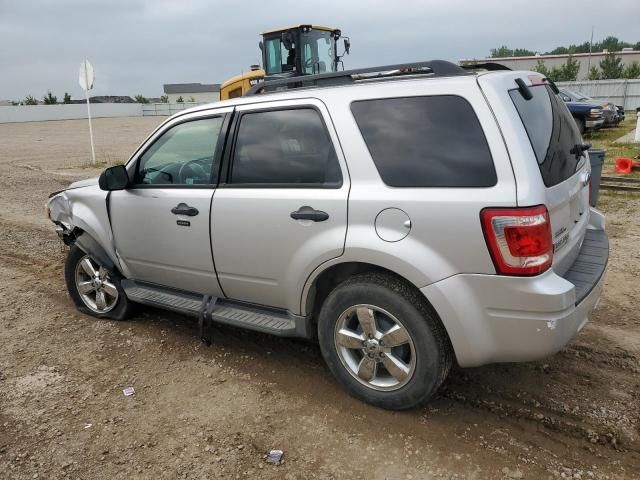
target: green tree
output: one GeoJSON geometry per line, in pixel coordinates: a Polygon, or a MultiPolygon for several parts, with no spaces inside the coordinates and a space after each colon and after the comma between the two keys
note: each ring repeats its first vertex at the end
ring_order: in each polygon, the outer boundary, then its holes
{"type": "Polygon", "coordinates": [[[527,49],[522,48],[518,48],[512,49],[504,45],[501,46],[490,50],[490,55],[492,58],[507,57],[513,56],[517,57],[526,56],[532,56],[536,53],[527,49]]]}
{"type": "Polygon", "coordinates": [[[54,105],[58,103],[57,101],[57,97],[52,94],[51,91],[48,91],[46,96],[43,99],[44,104],[47,105],[54,105]]]}
{"type": "Polygon", "coordinates": [[[134,97],[136,102],[139,103],[145,104],[149,103],[149,100],[147,98],[140,94],[139,94],[134,97]]]}
{"type": "Polygon", "coordinates": [[[610,52],[614,52],[619,51],[630,45],[625,42],[621,42],[617,37],[609,36],[597,44],[599,48],[598,47],[598,51],[607,50],[610,52]]]}
{"type": "Polygon", "coordinates": [[[27,97],[25,97],[24,102],[23,100],[24,105],[37,105],[37,100],[32,96],[31,95],[27,95],[27,97]]]}
{"type": "Polygon", "coordinates": [[[490,53],[490,57],[493,58],[506,57],[511,56],[512,50],[507,47],[506,45],[503,45],[497,48],[491,49],[490,53]]]}
{"type": "Polygon", "coordinates": [[[179,96],[176,100],[177,103],[184,103],[184,100],[182,96],[179,96]]]}
{"type": "Polygon", "coordinates": [[[163,103],[168,103],[169,99],[168,95],[162,95],[160,98],[160,102],[163,103]]]}
{"type": "Polygon", "coordinates": [[[603,79],[617,79],[622,78],[623,72],[623,67],[621,59],[622,58],[616,57],[615,53],[609,53],[605,55],[605,57],[599,64],[600,68],[602,72],[601,77],[603,79]]]}
{"type": "Polygon", "coordinates": [[[597,66],[593,65],[594,66],[591,66],[589,71],[588,74],[588,79],[591,80],[598,80],[601,78],[601,74],[597,66]]]}
{"type": "Polygon", "coordinates": [[[623,72],[623,77],[627,79],[636,79],[640,78],[640,62],[634,61],[624,67],[623,72]]]}
{"type": "Polygon", "coordinates": [[[569,56],[565,64],[561,67],[563,79],[563,81],[576,81],[577,77],[580,67],[580,63],[576,60],[570,55],[569,56]]]}
{"type": "Polygon", "coordinates": [[[544,62],[544,60],[540,59],[536,61],[538,62],[537,63],[533,70],[539,73],[548,78],[549,78],[550,72],[550,71],[546,66],[544,62]]]}
{"type": "Polygon", "coordinates": [[[67,92],[65,92],[64,95],[63,103],[66,104],[71,104],[72,98],[71,100],[71,95],[67,92]]]}

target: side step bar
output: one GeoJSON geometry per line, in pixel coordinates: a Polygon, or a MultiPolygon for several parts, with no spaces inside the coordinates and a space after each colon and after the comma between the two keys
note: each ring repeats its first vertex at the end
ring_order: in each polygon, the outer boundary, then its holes
{"type": "MultiPolygon", "coordinates": [[[[278,310],[252,305],[248,305],[218,298],[211,309],[211,319],[215,322],[267,333],[283,337],[292,337],[309,338],[313,336],[309,318],[291,314],[283,310],[278,310]]],[[[198,318],[205,309],[208,298],[200,294],[169,289],[130,280],[122,280],[122,286],[128,298],[137,303],[174,311],[183,314],[198,318]]]]}

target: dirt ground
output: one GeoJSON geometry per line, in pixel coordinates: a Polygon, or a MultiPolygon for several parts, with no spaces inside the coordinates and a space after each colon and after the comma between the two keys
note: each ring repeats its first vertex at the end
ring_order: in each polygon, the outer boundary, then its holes
{"type": "MultiPolygon", "coordinates": [[[[178,315],[148,308],[128,322],[101,321],[78,313],[67,296],[62,270],[65,253],[42,209],[48,195],[77,179],[98,175],[99,169],[78,168],[89,159],[87,123],[82,120],[0,125],[0,479],[58,478],[91,479],[147,478],[424,479],[540,479],[553,478],[640,479],[640,198],[627,195],[601,194],[602,209],[608,214],[611,255],[604,297],[585,329],[559,354],[536,363],[494,365],[472,369],[455,369],[432,402],[422,409],[398,413],[373,408],[347,396],[328,372],[316,345],[217,326],[213,346],[207,347],[198,340],[196,322],[178,315]],[[278,466],[267,464],[262,456],[270,449],[283,449],[285,462],[278,466]],[[121,389],[135,387],[135,396],[125,397],[121,389]]],[[[122,161],[162,119],[157,118],[95,119],[96,149],[99,160],[122,161]]]]}

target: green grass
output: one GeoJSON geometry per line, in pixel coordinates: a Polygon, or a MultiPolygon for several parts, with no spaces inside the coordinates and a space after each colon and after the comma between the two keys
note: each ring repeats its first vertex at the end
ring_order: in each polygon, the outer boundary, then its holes
{"type": "Polygon", "coordinates": [[[108,161],[96,162],[97,163],[93,164],[90,162],[85,163],[78,165],[78,168],[85,169],[103,169],[111,166],[120,165],[124,164],[125,163],[119,160],[115,160],[117,161],[107,162],[108,161]]]}
{"type": "MultiPolygon", "coordinates": [[[[594,148],[606,150],[605,161],[603,168],[603,175],[609,175],[613,174],[613,167],[615,163],[615,158],[620,157],[634,158],[640,154],[640,143],[636,144],[632,143],[615,143],[613,142],[634,129],[637,120],[635,114],[630,112],[626,117],[625,121],[614,127],[604,128],[594,132],[587,132],[584,136],[585,141],[591,143],[594,148]]],[[[640,172],[637,168],[630,176],[636,178],[640,178],[640,172]]]]}

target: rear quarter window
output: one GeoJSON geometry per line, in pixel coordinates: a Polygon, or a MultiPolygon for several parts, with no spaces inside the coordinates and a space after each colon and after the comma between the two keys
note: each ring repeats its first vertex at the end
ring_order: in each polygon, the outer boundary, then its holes
{"type": "Polygon", "coordinates": [[[461,97],[452,95],[392,98],[357,101],[351,104],[352,113],[383,182],[391,187],[490,187],[496,184],[497,178],[490,150],[478,118],[468,101],[461,97]]]}

